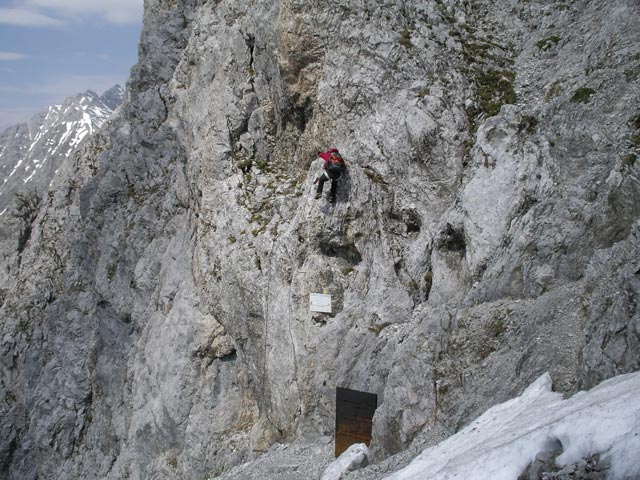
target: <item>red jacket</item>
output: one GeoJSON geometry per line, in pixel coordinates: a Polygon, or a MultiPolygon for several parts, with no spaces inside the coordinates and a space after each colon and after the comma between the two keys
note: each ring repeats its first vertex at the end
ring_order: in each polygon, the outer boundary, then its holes
{"type": "Polygon", "coordinates": [[[324,168],[326,169],[328,166],[330,158],[331,158],[331,154],[334,153],[338,152],[338,149],[334,148],[331,148],[325,152],[318,152],[318,156],[322,158],[324,161],[324,168]]]}

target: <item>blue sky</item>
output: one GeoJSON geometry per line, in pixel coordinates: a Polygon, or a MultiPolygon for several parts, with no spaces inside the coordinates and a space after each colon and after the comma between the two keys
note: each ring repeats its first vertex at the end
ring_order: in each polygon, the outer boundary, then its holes
{"type": "Polygon", "coordinates": [[[7,127],[27,120],[34,114],[55,103],[60,103],[64,98],[90,89],[100,94],[117,83],[124,88],[130,69],[137,61],[137,46],[142,25],[143,0],[0,0],[0,133],[7,127]]]}

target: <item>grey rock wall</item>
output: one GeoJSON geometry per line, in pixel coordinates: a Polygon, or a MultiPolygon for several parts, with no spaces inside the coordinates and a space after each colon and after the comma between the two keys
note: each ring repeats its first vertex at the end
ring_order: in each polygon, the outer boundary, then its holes
{"type": "Polygon", "coordinates": [[[16,230],[3,229],[2,247],[8,266],[2,278],[0,473],[9,478],[199,478],[216,475],[282,441],[312,441],[333,434],[335,386],[378,393],[372,450],[375,459],[439,440],[492,405],[515,395],[546,370],[559,391],[571,393],[614,375],[638,369],[638,166],[640,43],[634,21],[639,7],[632,1],[527,2],[233,1],[170,1],[147,0],[139,63],[127,85],[128,100],[104,130],[65,163],[31,225],[32,234],[23,252],[10,249],[16,230]],[[315,152],[336,145],[349,163],[335,204],[313,198],[313,180],[322,171],[315,152]],[[333,296],[333,314],[310,313],[309,293],[325,291],[333,296]]]}

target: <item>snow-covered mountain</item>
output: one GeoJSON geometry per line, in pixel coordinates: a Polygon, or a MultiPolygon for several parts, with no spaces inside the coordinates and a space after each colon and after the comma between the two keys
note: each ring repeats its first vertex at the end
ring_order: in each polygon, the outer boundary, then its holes
{"type": "Polygon", "coordinates": [[[116,85],[100,96],[91,90],[68,98],[60,105],[53,105],[32,117],[29,122],[16,125],[5,130],[0,136],[0,214],[5,213],[15,193],[23,191],[36,192],[41,195],[48,185],[63,159],[68,157],[75,148],[88,136],[100,128],[122,101],[124,97],[124,91],[120,85],[116,85]]]}

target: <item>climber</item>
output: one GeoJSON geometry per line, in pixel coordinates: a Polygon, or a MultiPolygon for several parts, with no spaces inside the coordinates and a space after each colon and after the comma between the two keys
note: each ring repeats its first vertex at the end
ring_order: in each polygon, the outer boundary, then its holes
{"type": "Polygon", "coordinates": [[[324,171],[321,176],[315,179],[314,184],[318,183],[315,199],[321,198],[324,184],[327,180],[331,180],[331,184],[329,200],[331,203],[335,202],[336,198],[337,181],[340,177],[343,171],[346,170],[346,165],[337,148],[331,148],[325,152],[318,152],[318,156],[324,160],[324,171]]]}

